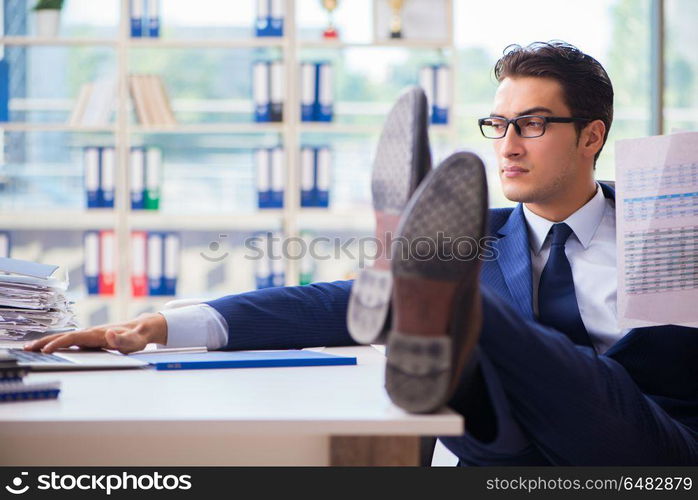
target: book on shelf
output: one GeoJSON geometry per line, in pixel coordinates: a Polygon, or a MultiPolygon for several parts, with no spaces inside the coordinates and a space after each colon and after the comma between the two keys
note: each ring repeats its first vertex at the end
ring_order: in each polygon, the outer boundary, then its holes
{"type": "Polygon", "coordinates": [[[100,147],[90,146],[83,149],[84,182],[87,208],[114,208],[115,191],[116,153],[114,147],[100,147]]]}
{"type": "Polygon", "coordinates": [[[436,64],[422,67],[420,71],[419,78],[420,85],[424,90],[427,98],[431,124],[448,124],[449,120],[450,98],[450,67],[444,64],[436,64]]]}
{"type": "Polygon", "coordinates": [[[257,61],[253,63],[252,85],[254,112],[254,120],[257,122],[271,122],[271,112],[270,91],[268,65],[266,61],[257,61]]]}
{"type": "Polygon", "coordinates": [[[141,297],[148,295],[148,278],[146,273],[147,251],[147,232],[143,231],[132,231],[131,236],[131,284],[133,297],[141,297]]]}
{"type": "Polygon", "coordinates": [[[180,239],[178,233],[168,232],[160,232],[132,231],[131,236],[132,264],[131,268],[132,272],[131,279],[133,297],[148,296],[169,296],[176,295],[176,289],[179,272],[180,239]]]}
{"type": "Polygon", "coordinates": [[[333,102],[334,98],[333,93],[334,88],[333,77],[333,69],[331,64],[327,62],[316,63],[316,86],[315,121],[326,122],[332,121],[333,115],[333,102]]]}
{"type": "Polygon", "coordinates": [[[162,294],[172,296],[176,294],[176,288],[179,272],[180,239],[178,235],[174,233],[165,233],[164,238],[164,251],[163,274],[163,285],[162,294]]]}
{"type": "Polygon", "coordinates": [[[69,119],[69,125],[74,126],[109,126],[116,107],[117,97],[117,87],[115,78],[104,78],[93,82],[87,82],[82,85],[69,119]]]}
{"type": "Polygon", "coordinates": [[[83,266],[83,271],[88,295],[99,295],[99,289],[99,231],[86,231],[83,238],[84,253],[83,266]]]}
{"type": "Polygon", "coordinates": [[[131,147],[129,156],[130,178],[130,197],[132,210],[141,210],[145,209],[145,148],[138,146],[131,147]]]}
{"type": "Polygon", "coordinates": [[[163,82],[160,76],[149,74],[133,74],[129,76],[129,86],[135,109],[137,118],[140,124],[147,126],[175,126],[177,122],[168,96],[163,82]]]}
{"type": "Polygon", "coordinates": [[[146,146],[135,146],[131,148],[129,161],[130,167],[130,188],[131,210],[159,210],[162,186],[162,151],[158,148],[146,146]]]}
{"type": "Polygon", "coordinates": [[[155,38],[159,37],[161,24],[160,17],[160,13],[161,9],[160,0],[129,0],[130,29],[130,35],[134,38],[146,37],[155,38]]]}
{"type": "Polygon", "coordinates": [[[284,84],[284,63],[278,59],[269,63],[270,75],[269,74],[270,82],[270,106],[271,122],[283,122],[284,84]]]}
{"type": "Polygon", "coordinates": [[[316,149],[315,190],[316,188],[315,197],[316,206],[326,208],[329,206],[329,194],[331,182],[332,159],[331,150],[327,147],[321,147],[316,149]]]}
{"type": "Polygon", "coordinates": [[[0,122],[5,122],[9,121],[9,64],[4,58],[0,60],[0,122]]]}
{"type": "Polygon", "coordinates": [[[255,34],[258,37],[282,37],[284,30],[284,0],[256,0],[256,11],[255,34]]]}
{"type": "Polygon", "coordinates": [[[252,71],[252,98],[254,106],[254,122],[283,122],[284,71],[284,66],[283,62],[279,60],[274,61],[254,61],[252,71]]]}
{"type": "Polygon", "coordinates": [[[300,261],[299,280],[299,285],[306,285],[311,283],[314,281],[315,269],[315,261],[310,251],[312,242],[314,235],[311,231],[304,230],[300,232],[300,236],[304,243],[304,249],[305,251],[300,261]]]}
{"type": "Polygon", "coordinates": [[[144,0],[129,0],[130,29],[131,37],[143,37],[143,24],[145,12],[145,8],[144,0]]]}
{"type": "Polygon", "coordinates": [[[160,0],[147,0],[147,8],[146,12],[147,24],[147,36],[153,38],[159,37],[160,33],[160,0]]]}
{"type": "MultiPolygon", "coordinates": [[[[131,268],[131,281],[132,297],[148,296],[175,296],[179,272],[180,236],[175,232],[145,231],[132,231],[130,240],[131,268]]],[[[88,295],[114,295],[116,260],[115,234],[113,230],[91,230],[84,233],[84,275],[88,295]]]]}
{"type": "Polygon", "coordinates": [[[99,295],[110,296],[114,295],[115,274],[116,264],[116,252],[115,235],[113,230],[91,230],[85,232],[83,239],[84,251],[83,268],[87,293],[90,295],[99,295]]]}
{"type": "Polygon", "coordinates": [[[305,146],[301,148],[301,207],[320,207],[327,208],[329,204],[329,195],[331,175],[331,163],[332,161],[330,149],[326,146],[316,147],[305,146]]]}
{"type": "Polygon", "coordinates": [[[99,233],[99,267],[98,282],[99,294],[110,296],[114,295],[114,291],[116,275],[116,245],[115,234],[113,230],[101,230],[99,233]]]}
{"type": "Polygon", "coordinates": [[[96,208],[100,207],[100,197],[99,193],[100,185],[100,152],[98,147],[86,147],[83,150],[84,180],[87,208],[96,208]]]}
{"type": "Polygon", "coordinates": [[[255,259],[254,274],[255,272],[255,281],[257,289],[284,286],[285,282],[284,261],[282,253],[282,235],[278,232],[262,232],[256,234],[252,244],[256,247],[259,255],[255,259]]]}
{"type": "Polygon", "coordinates": [[[162,151],[158,148],[150,147],[146,149],[145,176],[145,210],[158,210],[160,202],[162,179],[162,151]]]}
{"type": "Polygon", "coordinates": [[[101,197],[101,207],[108,208],[114,208],[115,190],[116,152],[114,147],[102,147],[100,150],[100,186],[99,193],[101,197]]]}
{"type": "Polygon", "coordinates": [[[300,91],[301,109],[301,121],[314,121],[315,86],[315,64],[310,62],[302,62],[300,71],[301,85],[300,91]]]}
{"type": "Polygon", "coordinates": [[[154,296],[158,296],[163,286],[163,254],[164,250],[163,239],[159,233],[153,232],[149,232],[146,239],[146,272],[148,288],[148,295],[154,296]]]}
{"type": "Polygon", "coordinates": [[[259,209],[283,208],[285,176],[284,167],[284,149],[280,146],[270,148],[260,148],[255,151],[255,158],[257,185],[258,207],[259,209]]]}
{"type": "Polygon", "coordinates": [[[318,62],[302,62],[300,71],[301,79],[300,101],[301,109],[301,121],[328,122],[333,121],[334,95],[334,78],[332,64],[326,61],[318,62]]]}
{"type": "Polygon", "coordinates": [[[147,294],[151,296],[170,296],[176,294],[176,288],[179,272],[179,250],[180,242],[178,233],[150,231],[146,235],[146,256],[145,260],[146,264],[145,273],[147,280],[147,294]]]}
{"type": "Polygon", "coordinates": [[[90,82],[82,85],[74,104],[68,123],[72,126],[80,125],[87,106],[87,103],[92,93],[93,84],[90,82]]]}

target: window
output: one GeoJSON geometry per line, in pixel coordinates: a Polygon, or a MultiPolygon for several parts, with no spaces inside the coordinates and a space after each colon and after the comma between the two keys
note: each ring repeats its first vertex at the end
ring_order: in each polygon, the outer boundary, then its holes
{"type": "Polygon", "coordinates": [[[698,45],[698,32],[696,28],[696,21],[698,17],[698,3],[690,0],[667,0],[665,4],[665,48],[664,61],[665,67],[664,112],[664,128],[666,134],[675,130],[698,130],[698,53],[696,49],[698,45]]]}

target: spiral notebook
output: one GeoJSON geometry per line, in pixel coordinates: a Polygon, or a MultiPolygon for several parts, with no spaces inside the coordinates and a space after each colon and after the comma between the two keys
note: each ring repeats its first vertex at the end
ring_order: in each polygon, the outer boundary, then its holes
{"type": "Polygon", "coordinates": [[[164,354],[160,353],[148,354],[135,354],[128,356],[147,362],[158,370],[201,369],[241,368],[282,367],[311,366],[356,365],[356,357],[339,356],[320,352],[305,350],[283,350],[281,351],[217,351],[201,353],[178,353],[164,354]]]}

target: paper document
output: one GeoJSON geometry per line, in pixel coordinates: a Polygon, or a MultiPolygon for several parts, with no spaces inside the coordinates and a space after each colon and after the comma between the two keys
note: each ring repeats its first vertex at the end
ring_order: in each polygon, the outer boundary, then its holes
{"type": "Polygon", "coordinates": [[[67,300],[65,293],[68,287],[68,281],[50,277],[57,267],[17,259],[1,258],[0,263],[0,272],[7,272],[15,274],[0,274],[0,340],[24,340],[48,333],[68,330],[76,327],[75,317],[72,307],[72,303],[67,300]]]}
{"type": "Polygon", "coordinates": [[[0,257],[0,271],[39,278],[47,278],[52,275],[59,266],[42,264],[18,259],[13,259],[5,257],[0,257]]]}
{"type": "Polygon", "coordinates": [[[624,140],[616,142],[616,195],[618,274],[618,324],[621,329],[656,325],[671,324],[696,327],[698,323],[698,133],[692,132],[636,139],[624,140]]]}

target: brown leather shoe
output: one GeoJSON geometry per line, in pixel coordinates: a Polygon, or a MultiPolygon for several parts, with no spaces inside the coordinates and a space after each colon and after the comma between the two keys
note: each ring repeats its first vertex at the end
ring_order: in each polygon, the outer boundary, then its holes
{"type": "Polygon", "coordinates": [[[390,241],[395,235],[401,215],[412,195],[431,168],[431,158],[428,134],[428,110],[426,96],[420,87],[411,87],[400,96],[388,115],[378,144],[373,165],[372,184],[373,205],[376,218],[376,237],[380,244],[379,253],[373,267],[362,269],[353,284],[347,314],[348,330],[356,342],[366,344],[384,341],[389,325],[392,278],[390,267],[390,241]]]}
{"type": "Polygon", "coordinates": [[[405,209],[398,230],[398,237],[402,245],[395,245],[392,261],[393,283],[393,319],[387,342],[386,389],[395,404],[410,412],[423,413],[435,411],[447,402],[453,393],[477,343],[482,320],[479,278],[481,241],[486,234],[487,188],[484,166],[476,154],[459,152],[450,156],[428,175],[405,209]]]}

